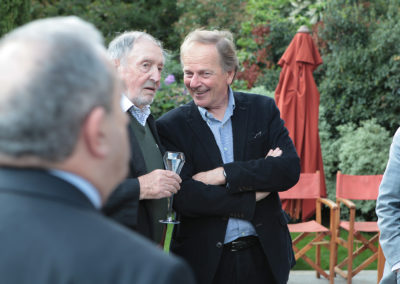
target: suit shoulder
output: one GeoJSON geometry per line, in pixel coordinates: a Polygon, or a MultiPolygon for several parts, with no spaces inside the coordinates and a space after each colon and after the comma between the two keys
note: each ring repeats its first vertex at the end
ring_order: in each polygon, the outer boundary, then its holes
{"type": "Polygon", "coordinates": [[[273,98],[263,95],[256,94],[252,93],[238,92],[234,92],[235,100],[239,102],[240,104],[240,102],[253,105],[265,107],[266,106],[276,106],[275,100],[273,98]]]}
{"type": "Polygon", "coordinates": [[[164,123],[170,121],[175,121],[181,119],[183,119],[188,116],[190,111],[193,106],[193,101],[191,101],[191,102],[169,111],[161,116],[158,120],[157,118],[157,124],[162,123],[164,123]]]}

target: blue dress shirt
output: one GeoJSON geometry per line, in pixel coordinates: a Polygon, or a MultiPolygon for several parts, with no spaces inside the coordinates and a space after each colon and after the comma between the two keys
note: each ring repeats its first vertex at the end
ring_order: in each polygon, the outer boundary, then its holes
{"type": "MultiPolygon", "coordinates": [[[[216,118],[204,108],[198,107],[200,113],[203,119],[207,124],[214,136],[216,142],[218,146],[224,163],[229,163],[234,161],[233,152],[233,142],[232,125],[231,116],[233,115],[233,111],[235,107],[235,103],[233,93],[229,86],[229,97],[228,106],[225,112],[224,117],[221,121],[216,118]]],[[[252,235],[257,235],[255,230],[252,224],[245,220],[233,218],[229,218],[224,243],[228,243],[240,237],[252,235]]]]}

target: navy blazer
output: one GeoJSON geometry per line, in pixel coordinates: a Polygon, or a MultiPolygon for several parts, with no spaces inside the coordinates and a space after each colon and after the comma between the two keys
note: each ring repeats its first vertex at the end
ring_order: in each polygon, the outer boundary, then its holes
{"type": "Polygon", "coordinates": [[[1,245],[0,264],[0,283],[29,283],[52,284],[70,283],[79,284],[95,283],[99,284],[166,283],[170,284],[181,283],[194,283],[189,267],[180,260],[168,256],[150,242],[100,214],[82,192],[67,182],[49,174],[45,170],[0,168],[0,241],[1,245]]]}
{"type": "Polygon", "coordinates": [[[290,268],[295,264],[290,235],[287,226],[287,216],[282,209],[280,200],[277,192],[287,190],[297,183],[300,172],[300,164],[298,155],[285,127],[275,103],[271,98],[257,95],[234,92],[235,107],[232,119],[234,162],[224,164],[218,147],[211,131],[201,116],[193,101],[166,114],[157,121],[157,128],[162,142],[167,150],[183,151],[187,159],[181,173],[182,179],[181,189],[174,199],[174,208],[179,213],[180,223],[175,231],[172,246],[172,251],[186,259],[193,269],[200,284],[208,284],[212,282],[221,255],[228,219],[230,217],[240,218],[251,222],[255,228],[276,279],[280,283],[287,283],[290,268]],[[210,170],[223,165],[227,175],[227,186],[206,185],[190,178],[197,173],[210,170]],[[265,158],[269,150],[278,147],[283,151],[282,156],[265,158]],[[255,191],[272,192],[268,197],[258,202],[255,201],[255,191]]]}

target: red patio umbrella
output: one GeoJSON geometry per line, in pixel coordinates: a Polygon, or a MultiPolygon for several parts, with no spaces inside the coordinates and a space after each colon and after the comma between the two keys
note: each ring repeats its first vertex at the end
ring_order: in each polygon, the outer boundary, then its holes
{"type": "MultiPolygon", "coordinates": [[[[290,136],[294,143],[301,162],[301,172],[306,173],[310,173],[320,171],[321,175],[321,196],[326,196],[326,190],[321,150],[318,128],[319,108],[320,95],[313,77],[313,72],[322,62],[320,55],[307,27],[302,26],[298,31],[278,63],[282,68],[278,85],[275,91],[275,100],[281,113],[281,118],[284,120],[290,136]]],[[[315,200],[303,200],[302,215],[303,219],[307,218],[313,214],[315,210],[315,200]]]]}

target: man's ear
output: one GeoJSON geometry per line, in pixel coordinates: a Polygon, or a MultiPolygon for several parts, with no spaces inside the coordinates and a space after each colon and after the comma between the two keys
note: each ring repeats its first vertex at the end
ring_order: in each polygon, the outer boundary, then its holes
{"type": "Polygon", "coordinates": [[[230,85],[231,85],[235,76],[235,72],[236,74],[235,70],[231,70],[233,71],[228,71],[227,73],[228,75],[227,80],[227,84],[230,85]]]}
{"type": "Polygon", "coordinates": [[[84,143],[86,147],[90,154],[96,157],[102,158],[107,155],[108,150],[108,146],[106,138],[106,134],[105,130],[106,124],[106,110],[102,107],[95,107],[88,115],[82,127],[82,134],[84,143]]]}

